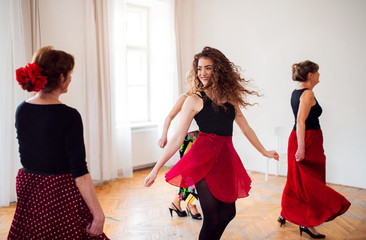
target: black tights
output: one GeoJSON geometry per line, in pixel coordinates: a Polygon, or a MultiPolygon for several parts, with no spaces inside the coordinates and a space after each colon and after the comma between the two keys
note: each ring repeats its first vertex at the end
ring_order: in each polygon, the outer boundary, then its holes
{"type": "Polygon", "coordinates": [[[226,203],[218,200],[213,196],[209,190],[207,185],[204,179],[199,182],[195,184],[197,191],[198,191],[199,199],[203,214],[203,224],[199,236],[199,240],[219,240],[229,222],[235,217],[236,212],[235,203],[226,203]]]}

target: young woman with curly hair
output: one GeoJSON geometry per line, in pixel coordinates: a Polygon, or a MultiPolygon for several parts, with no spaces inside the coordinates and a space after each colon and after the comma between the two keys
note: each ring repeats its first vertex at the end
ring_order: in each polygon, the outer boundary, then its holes
{"type": "Polygon", "coordinates": [[[197,122],[200,132],[193,146],[165,176],[167,182],[176,186],[185,187],[195,184],[200,200],[203,216],[203,224],[199,236],[199,240],[214,240],[220,238],[229,222],[234,218],[236,213],[235,202],[238,198],[246,198],[251,187],[251,180],[232,144],[233,120],[237,123],[242,132],[256,149],[266,157],[278,159],[278,154],[274,151],[267,151],[262,145],[244,117],[240,108],[250,105],[246,100],[247,95],[256,93],[246,89],[243,85],[247,83],[240,75],[237,67],[232,63],[217,49],[206,47],[201,52],[195,55],[190,77],[194,78],[196,93],[188,97],[183,104],[179,126],[176,132],[167,145],[160,159],[145,180],[145,186],[149,187],[153,184],[161,167],[168,161],[179,148],[193,119],[197,122]]]}

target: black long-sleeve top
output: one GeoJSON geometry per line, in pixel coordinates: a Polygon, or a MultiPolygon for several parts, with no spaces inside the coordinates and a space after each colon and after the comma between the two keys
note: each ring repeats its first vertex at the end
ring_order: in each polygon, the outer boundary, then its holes
{"type": "Polygon", "coordinates": [[[85,157],[85,149],[83,133],[83,126],[81,117],[78,111],[75,109],[63,104],[50,104],[46,105],[32,104],[23,101],[18,107],[16,111],[16,117],[15,126],[17,130],[17,135],[19,146],[20,159],[23,166],[26,169],[39,174],[60,174],[71,173],[74,178],[79,177],[88,173],[85,157]]]}

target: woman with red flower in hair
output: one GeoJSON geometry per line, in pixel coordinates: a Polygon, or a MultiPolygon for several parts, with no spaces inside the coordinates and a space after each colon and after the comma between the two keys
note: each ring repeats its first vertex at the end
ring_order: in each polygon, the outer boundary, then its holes
{"type": "Polygon", "coordinates": [[[48,47],[43,47],[34,54],[32,63],[16,70],[16,77],[19,84],[24,90],[38,92],[35,96],[21,103],[17,108],[15,125],[17,130],[20,158],[23,168],[19,170],[16,183],[17,197],[17,205],[13,221],[7,239],[108,239],[103,232],[105,217],[97,197],[85,160],[85,149],[83,135],[83,126],[81,117],[78,111],[60,102],[59,95],[66,93],[71,80],[71,73],[74,67],[74,57],[68,53],[48,47]]]}

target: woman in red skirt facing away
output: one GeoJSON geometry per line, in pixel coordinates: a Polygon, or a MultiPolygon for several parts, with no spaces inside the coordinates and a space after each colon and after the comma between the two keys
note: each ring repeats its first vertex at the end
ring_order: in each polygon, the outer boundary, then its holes
{"type": "Polygon", "coordinates": [[[150,187],[154,182],[160,169],[179,148],[193,119],[197,122],[200,132],[192,147],[166,175],[166,181],[173,185],[181,187],[187,187],[195,184],[197,189],[203,214],[203,224],[199,236],[199,240],[215,240],[219,239],[230,221],[236,216],[235,201],[239,198],[247,197],[250,189],[251,181],[232,143],[233,121],[235,120],[241,130],[256,149],[265,156],[278,159],[278,154],[274,151],[268,151],[263,147],[241,112],[240,108],[248,105],[245,98],[247,95],[257,93],[245,89],[243,84],[248,83],[240,75],[237,67],[232,63],[217,49],[206,47],[201,52],[195,55],[190,77],[194,83],[196,93],[186,99],[182,107],[179,127],[162,154],[160,159],[145,180],[145,186],[150,187]]]}
{"type": "Polygon", "coordinates": [[[24,90],[38,92],[35,96],[20,104],[16,112],[16,125],[20,157],[23,168],[19,170],[16,181],[17,199],[17,205],[13,221],[9,232],[8,239],[13,240],[69,239],[94,239],[103,240],[108,239],[103,232],[105,217],[96,195],[95,189],[86,165],[82,119],[77,110],[63,104],[58,100],[61,94],[66,93],[71,80],[71,73],[74,67],[74,56],[59,50],[55,50],[51,47],[45,47],[38,50],[33,57],[33,62],[23,68],[19,68],[16,72],[17,81],[24,90]]]}
{"type": "Polygon", "coordinates": [[[292,92],[291,103],[295,119],[295,124],[292,132],[289,138],[288,153],[288,170],[287,181],[283,192],[281,205],[282,207],[281,215],[278,221],[282,224],[287,220],[296,224],[300,225],[300,235],[303,231],[309,234],[313,238],[325,238],[325,235],[318,233],[314,227],[319,225],[326,221],[330,221],[347,211],[350,206],[350,202],[348,200],[325,184],[325,163],[326,159],[323,148],[323,139],[318,117],[322,114],[322,109],[316,99],[312,90],[319,82],[318,64],[309,61],[305,61],[292,65],[293,80],[301,82],[299,87],[292,92]]]}

